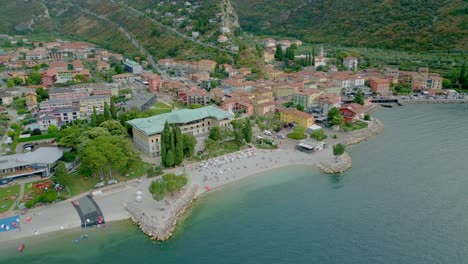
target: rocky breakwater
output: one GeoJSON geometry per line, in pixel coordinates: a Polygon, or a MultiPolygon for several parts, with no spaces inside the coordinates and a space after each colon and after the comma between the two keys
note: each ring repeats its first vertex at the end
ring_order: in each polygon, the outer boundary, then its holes
{"type": "MultiPolygon", "coordinates": [[[[384,126],[379,120],[375,119],[367,123],[369,124],[367,128],[351,132],[344,132],[339,134],[339,140],[338,140],[332,144],[339,143],[343,144],[346,146],[356,144],[366,140],[383,132],[384,126]]],[[[333,174],[340,174],[352,167],[352,160],[350,155],[346,152],[341,155],[342,156],[336,157],[331,161],[323,162],[317,165],[324,173],[333,174]]]]}
{"type": "Polygon", "coordinates": [[[170,238],[173,232],[176,227],[178,218],[188,209],[190,208],[196,196],[198,189],[198,185],[190,185],[178,199],[167,209],[162,210],[157,208],[155,204],[149,208],[148,208],[137,202],[131,202],[123,204],[124,207],[130,215],[134,223],[136,223],[142,231],[152,239],[160,241],[164,241],[170,238]]]}
{"type": "Polygon", "coordinates": [[[350,156],[347,152],[344,152],[341,156],[337,157],[330,161],[321,163],[317,165],[322,171],[323,172],[329,174],[339,174],[344,172],[352,167],[352,160],[350,156]]]}

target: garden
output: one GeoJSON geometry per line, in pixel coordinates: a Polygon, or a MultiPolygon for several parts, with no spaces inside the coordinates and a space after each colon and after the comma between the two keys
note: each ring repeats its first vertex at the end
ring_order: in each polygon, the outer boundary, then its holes
{"type": "Polygon", "coordinates": [[[12,185],[14,186],[5,187],[1,187],[0,190],[0,213],[3,213],[9,210],[9,209],[14,203],[17,199],[18,196],[20,192],[20,185],[12,185]]]}

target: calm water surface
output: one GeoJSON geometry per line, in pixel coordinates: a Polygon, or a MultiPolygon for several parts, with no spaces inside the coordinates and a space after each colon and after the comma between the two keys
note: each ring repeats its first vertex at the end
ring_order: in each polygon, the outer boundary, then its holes
{"type": "Polygon", "coordinates": [[[26,250],[21,254],[15,253],[16,244],[3,244],[0,250],[0,263],[205,263],[367,263],[468,263],[468,107],[463,105],[414,105],[382,110],[377,116],[385,123],[385,132],[379,136],[349,149],[353,159],[353,169],[341,176],[328,176],[311,167],[284,168],[234,184],[220,191],[215,191],[199,200],[171,240],[165,243],[155,243],[146,238],[137,228],[127,221],[112,224],[105,230],[88,231],[89,238],[78,244],[72,242],[82,231],[55,234],[45,238],[35,238],[26,243],[26,250]]]}

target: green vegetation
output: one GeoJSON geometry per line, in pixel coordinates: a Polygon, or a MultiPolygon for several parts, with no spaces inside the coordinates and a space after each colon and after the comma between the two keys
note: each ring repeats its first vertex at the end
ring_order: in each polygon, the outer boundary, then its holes
{"type": "Polygon", "coordinates": [[[310,136],[311,138],[316,140],[319,141],[325,140],[328,137],[327,134],[321,129],[317,130],[316,130],[312,132],[310,136]]]}
{"type": "Polygon", "coordinates": [[[255,143],[256,147],[260,149],[277,149],[278,147],[274,142],[274,141],[268,139],[262,138],[263,139],[258,139],[255,143]]]}
{"type": "Polygon", "coordinates": [[[338,108],[334,107],[328,112],[327,119],[332,127],[336,125],[341,127],[344,126],[345,122],[344,123],[344,118],[341,114],[338,108]]]}
{"type": "Polygon", "coordinates": [[[345,132],[349,132],[365,128],[369,127],[367,126],[369,125],[365,122],[361,121],[353,121],[355,122],[350,122],[346,123],[343,127],[343,131],[345,132]]]}
{"type": "Polygon", "coordinates": [[[291,139],[298,140],[302,140],[306,138],[307,137],[304,132],[305,132],[305,130],[304,128],[300,126],[295,126],[293,132],[287,134],[287,137],[291,139]]]}
{"type": "Polygon", "coordinates": [[[161,201],[167,193],[172,193],[176,191],[178,191],[188,183],[188,178],[184,175],[180,175],[178,176],[174,174],[166,174],[164,175],[163,175],[161,180],[154,180],[149,187],[150,194],[151,192],[152,194],[154,199],[158,201],[161,201]]]}
{"type": "Polygon", "coordinates": [[[166,122],[163,130],[161,134],[161,157],[162,165],[166,167],[170,167],[179,165],[183,162],[184,158],[188,156],[194,152],[195,145],[192,145],[192,140],[184,140],[184,136],[183,136],[179,127],[175,125],[171,126],[166,122]],[[184,144],[188,143],[188,145],[184,144]]]}
{"type": "Polygon", "coordinates": [[[154,166],[156,167],[151,166],[147,171],[147,177],[150,178],[158,176],[163,174],[163,167],[161,166],[154,166]]]}
{"type": "Polygon", "coordinates": [[[370,121],[371,119],[370,115],[369,114],[365,114],[364,116],[364,120],[366,121],[370,121]]]}
{"type": "Polygon", "coordinates": [[[337,157],[342,155],[345,151],[345,149],[346,149],[344,145],[340,143],[339,143],[333,146],[333,155],[337,157]]]}
{"type": "Polygon", "coordinates": [[[361,90],[359,90],[356,95],[354,99],[353,98],[353,102],[361,105],[364,105],[365,101],[364,103],[364,98],[361,90]]]}
{"type": "Polygon", "coordinates": [[[412,92],[411,84],[407,84],[401,83],[402,84],[398,84],[393,87],[394,91],[399,95],[411,94],[412,92]]]}
{"type": "Polygon", "coordinates": [[[3,213],[9,210],[9,209],[14,203],[17,199],[20,193],[20,185],[17,184],[12,186],[0,188],[0,213],[3,213]],[[12,199],[9,198],[14,198],[12,199]]]}
{"type": "Polygon", "coordinates": [[[354,1],[350,0],[338,1],[323,1],[308,3],[304,0],[283,1],[263,0],[254,1],[244,0],[233,0],[242,28],[250,32],[258,34],[279,35],[299,37],[308,42],[315,43],[341,43],[348,46],[359,46],[421,50],[430,50],[465,49],[467,30],[466,7],[464,1],[460,0],[441,1],[429,0],[422,2],[413,0],[405,1],[389,1],[385,2],[373,1],[354,1]]]}
{"type": "Polygon", "coordinates": [[[20,138],[19,137],[18,142],[28,142],[40,140],[51,139],[55,138],[58,136],[55,134],[44,134],[42,135],[31,136],[29,137],[24,138],[20,138]]]}

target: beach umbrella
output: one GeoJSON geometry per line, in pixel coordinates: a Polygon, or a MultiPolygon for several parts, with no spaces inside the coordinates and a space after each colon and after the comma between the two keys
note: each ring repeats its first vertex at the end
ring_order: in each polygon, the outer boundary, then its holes
{"type": "Polygon", "coordinates": [[[20,219],[18,218],[17,217],[16,222],[20,222],[20,219]]]}
{"type": "Polygon", "coordinates": [[[4,227],[5,229],[5,224],[2,224],[0,227],[3,229],[4,227]]]}
{"type": "Polygon", "coordinates": [[[6,226],[6,230],[9,230],[11,228],[8,226],[6,226]]]}

